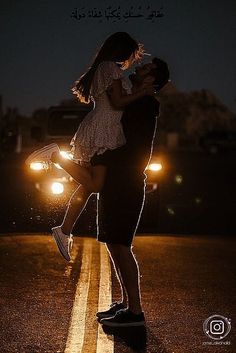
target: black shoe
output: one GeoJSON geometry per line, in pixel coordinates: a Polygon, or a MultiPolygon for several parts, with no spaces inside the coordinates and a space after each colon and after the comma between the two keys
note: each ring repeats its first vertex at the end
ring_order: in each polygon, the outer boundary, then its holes
{"type": "Polygon", "coordinates": [[[109,318],[114,316],[119,310],[124,309],[125,309],[125,306],[121,303],[120,303],[115,302],[110,305],[110,309],[106,311],[101,312],[97,312],[96,317],[100,320],[104,318],[109,318]]]}
{"type": "Polygon", "coordinates": [[[117,312],[113,317],[101,319],[100,323],[107,326],[114,327],[126,327],[137,326],[141,326],[145,325],[145,320],[144,313],[139,314],[135,314],[128,309],[124,309],[117,312]]]}

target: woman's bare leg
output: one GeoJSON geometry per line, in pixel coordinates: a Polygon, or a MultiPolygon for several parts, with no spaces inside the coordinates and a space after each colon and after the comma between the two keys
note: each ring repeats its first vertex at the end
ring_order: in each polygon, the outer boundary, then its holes
{"type": "Polygon", "coordinates": [[[75,191],[72,195],[68,203],[67,209],[62,223],[61,228],[62,232],[67,235],[70,235],[75,224],[78,218],[86,205],[91,193],[86,190],[81,184],[75,191]]]}
{"type": "Polygon", "coordinates": [[[106,171],[106,167],[101,165],[88,167],[82,166],[70,160],[64,158],[58,153],[53,153],[51,159],[52,163],[58,163],[67,173],[71,175],[74,180],[79,184],[83,185],[86,190],[91,193],[95,193],[99,192],[102,188],[105,178],[106,171]]]}

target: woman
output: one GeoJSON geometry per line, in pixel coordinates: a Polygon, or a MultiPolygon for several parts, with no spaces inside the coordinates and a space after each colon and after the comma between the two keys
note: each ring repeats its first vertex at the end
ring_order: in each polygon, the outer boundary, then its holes
{"type": "Polygon", "coordinates": [[[108,150],[117,148],[125,144],[125,139],[120,121],[123,113],[123,108],[130,103],[146,95],[154,93],[154,88],[150,85],[144,85],[136,92],[132,94],[129,82],[123,75],[123,70],[129,68],[131,64],[141,58],[143,51],[142,46],[139,44],[125,32],[118,32],[108,37],[98,52],[91,66],[85,74],[80,77],[73,90],[81,102],[88,103],[92,100],[94,103],[94,108],[85,118],[79,127],[71,142],[72,148],[73,159],[77,164],[71,161],[64,161],[60,155],[59,147],[56,144],[52,144],[32,153],[25,162],[30,163],[33,161],[51,161],[60,164],[80,185],[71,197],[62,225],[52,228],[53,235],[62,254],[68,260],[70,260],[69,249],[69,240],[68,247],[64,252],[65,246],[61,243],[70,236],[74,225],[72,224],[70,214],[74,212],[78,213],[78,204],[73,208],[73,200],[77,199],[79,194],[81,200],[80,207],[82,211],[91,193],[96,193],[100,191],[104,182],[106,171],[106,167],[103,165],[90,166],[90,160],[92,156],[101,154],[108,150]]]}

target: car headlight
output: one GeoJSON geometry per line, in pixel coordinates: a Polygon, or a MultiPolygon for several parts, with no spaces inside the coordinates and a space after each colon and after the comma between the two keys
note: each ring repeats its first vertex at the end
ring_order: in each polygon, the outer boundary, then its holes
{"type": "Polygon", "coordinates": [[[58,182],[53,182],[51,186],[51,189],[52,193],[56,195],[61,194],[64,192],[64,185],[62,183],[58,182]]]}
{"type": "Polygon", "coordinates": [[[147,170],[154,171],[152,172],[157,172],[161,170],[162,170],[162,164],[160,163],[152,163],[148,165],[147,170]]]}
{"type": "Polygon", "coordinates": [[[45,164],[42,162],[32,162],[30,165],[30,169],[34,170],[35,171],[39,171],[44,169],[45,168],[45,164]]]}

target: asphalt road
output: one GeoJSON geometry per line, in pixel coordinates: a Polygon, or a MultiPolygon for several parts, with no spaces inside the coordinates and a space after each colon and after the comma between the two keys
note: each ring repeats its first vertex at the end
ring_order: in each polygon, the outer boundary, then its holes
{"type": "MultiPolygon", "coordinates": [[[[61,258],[51,237],[47,235],[37,234],[0,235],[0,353],[80,353],[126,353],[130,352],[165,353],[236,353],[235,330],[235,288],[236,256],[235,238],[193,236],[141,236],[135,238],[134,251],[140,265],[143,308],[146,316],[147,326],[139,328],[105,330],[96,322],[95,315],[96,311],[107,307],[111,300],[119,299],[119,293],[114,274],[110,274],[109,263],[104,247],[91,238],[75,238],[72,261],[68,264],[61,258]],[[203,331],[203,322],[215,313],[231,319],[232,327],[231,332],[222,340],[211,339],[203,331]],[[111,282],[113,289],[111,293],[111,282]]],[[[212,328],[217,330],[222,322],[212,328]]]]}

